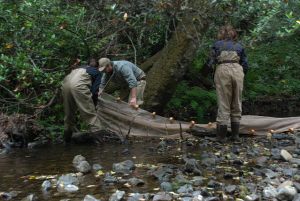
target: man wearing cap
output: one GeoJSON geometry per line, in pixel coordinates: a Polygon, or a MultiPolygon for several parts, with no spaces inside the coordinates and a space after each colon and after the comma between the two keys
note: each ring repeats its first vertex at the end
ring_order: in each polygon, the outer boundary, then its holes
{"type": "Polygon", "coordinates": [[[111,79],[116,82],[121,83],[119,82],[125,81],[128,85],[130,89],[129,100],[129,104],[133,106],[143,104],[143,94],[145,89],[146,83],[146,79],[145,81],[146,76],[144,72],[134,64],[128,61],[123,60],[119,61],[110,61],[110,59],[106,58],[102,58],[100,59],[99,60],[99,70],[104,72],[102,77],[100,86],[99,90],[99,94],[103,91],[109,80],[111,79]]]}
{"type": "Polygon", "coordinates": [[[95,60],[91,59],[88,66],[82,66],[78,68],[74,69],[64,78],[62,86],[62,91],[64,111],[65,114],[64,119],[64,139],[66,143],[71,141],[72,134],[76,128],[76,110],[78,109],[83,120],[88,124],[90,131],[95,134],[102,129],[102,125],[100,120],[97,115],[95,107],[97,103],[98,97],[98,91],[101,80],[102,74],[99,70],[97,64],[95,60]]]}

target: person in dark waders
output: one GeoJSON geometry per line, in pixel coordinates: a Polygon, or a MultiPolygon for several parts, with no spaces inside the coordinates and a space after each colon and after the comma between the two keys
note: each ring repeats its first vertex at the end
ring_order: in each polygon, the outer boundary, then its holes
{"type": "Polygon", "coordinates": [[[88,66],[82,66],[78,68],[72,70],[64,79],[62,85],[62,90],[64,113],[64,139],[65,143],[69,143],[71,140],[72,134],[76,129],[76,112],[78,108],[80,115],[83,120],[89,127],[89,131],[93,134],[97,135],[99,131],[103,129],[102,124],[96,112],[96,107],[98,96],[99,86],[101,82],[102,74],[99,70],[97,62],[95,59],[91,59],[88,66]]]}
{"type": "Polygon", "coordinates": [[[244,76],[247,72],[248,68],[247,58],[243,46],[237,41],[237,33],[233,27],[229,25],[227,25],[220,28],[218,35],[218,41],[215,42],[212,48],[211,56],[208,63],[209,67],[216,65],[214,76],[214,80],[216,88],[217,98],[218,103],[217,126],[217,139],[224,143],[227,132],[227,126],[230,119],[231,123],[231,138],[235,141],[239,140],[239,130],[242,111],[242,96],[244,76]]]}

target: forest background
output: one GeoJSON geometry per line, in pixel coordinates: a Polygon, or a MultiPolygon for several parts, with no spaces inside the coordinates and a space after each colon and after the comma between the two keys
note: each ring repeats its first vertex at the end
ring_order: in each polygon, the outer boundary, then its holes
{"type": "MultiPolygon", "coordinates": [[[[60,91],[61,82],[78,57],[83,65],[91,58],[109,57],[113,60],[128,60],[140,66],[147,74],[147,86],[145,94],[146,103],[143,107],[167,116],[173,116],[177,119],[205,122],[214,119],[216,111],[216,96],[212,80],[212,74],[205,64],[218,28],[229,22],[238,30],[240,40],[245,47],[249,62],[250,69],[245,78],[244,103],[244,114],[284,116],[300,114],[299,102],[300,98],[300,47],[300,2],[296,0],[184,0],[104,0],[100,1],[74,0],[0,0],[0,7],[0,101],[1,112],[8,114],[17,113],[25,113],[35,118],[51,132],[60,132],[63,124],[63,112],[60,91]]],[[[122,96],[124,90],[113,85],[107,90],[117,96],[122,96]]]]}

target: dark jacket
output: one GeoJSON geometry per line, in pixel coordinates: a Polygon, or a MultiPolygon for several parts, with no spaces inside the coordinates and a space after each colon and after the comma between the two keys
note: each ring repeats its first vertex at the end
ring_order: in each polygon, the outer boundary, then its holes
{"type": "Polygon", "coordinates": [[[244,49],[242,45],[238,42],[233,41],[229,40],[220,40],[215,42],[212,48],[212,50],[210,58],[208,62],[208,66],[211,67],[218,64],[219,63],[217,58],[221,53],[223,51],[236,51],[240,59],[238,62],[243,68],[245,75],[248,69],[248,63],[246,54],[244,49]]]}
{"type": "Polygon", "coordinates": [[[83,66],[80,68],[85,68],[87,73],[91,76],[92,84],[90,90],[92,94],[92,98],[95,106],[97,105],[98,98],[98,94],[99,88],[101,82],[102,74],[96,67],[87,66],[83,66]]]}

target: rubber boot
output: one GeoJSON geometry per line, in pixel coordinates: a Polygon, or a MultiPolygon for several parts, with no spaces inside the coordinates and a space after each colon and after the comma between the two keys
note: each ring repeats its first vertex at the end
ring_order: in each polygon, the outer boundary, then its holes
{"type": "Polygon", "coordinates": [[[227,129],[227,125],[223,125],[217,124],[217,140],[220,142],[224,142],[226,141],[227,129]]]}
{"type": "Polygon", "coordinates": [[[232,137],[230,138],[234,141],[239,141],[239,131],[240,123],[238,122],[231,122],[231,131],[232,137]]]}
{"type": "Polygon", "coordinates": [[[63,137],[65,144],[69,144],[71,141],[72,135],[72,131],[70,130],[64,130],[64,134],[63,137]]]}

